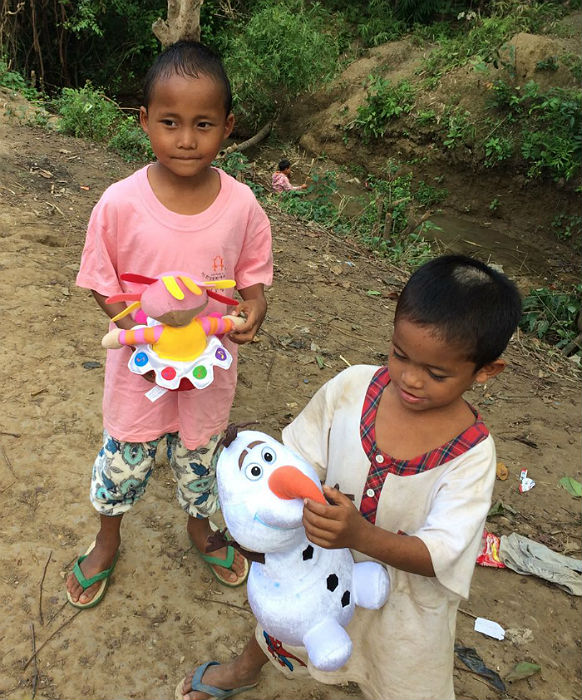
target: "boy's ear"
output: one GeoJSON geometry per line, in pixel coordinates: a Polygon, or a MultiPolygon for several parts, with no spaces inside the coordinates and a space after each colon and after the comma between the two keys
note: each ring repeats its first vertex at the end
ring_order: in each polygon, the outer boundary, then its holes
{"type": "Polygon", "coordinates": [[[225,123],[224,135],[223,138],[225,139],[229,137],[233,130],[235,122],[234,113],[230,112],[227,117],[225,123]]]}
{"type": "Polygon", "coordinates": [[[147,108],[141,105],[140,109],[139,118],[140,124],[142,128],[147,135],[148,132],[148,117],[147,108]]]}
{"type": "Polygon", "coordinates": [[[501,373],[506,366],[506,361],[500,358],[499,358],[485,365],[476,373],[474,381],[481,383],[486,383],[490,379],[501,373]]]}

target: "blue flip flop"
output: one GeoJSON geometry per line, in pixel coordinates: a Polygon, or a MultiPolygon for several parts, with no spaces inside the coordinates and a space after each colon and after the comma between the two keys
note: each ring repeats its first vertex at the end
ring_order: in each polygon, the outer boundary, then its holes
{"type": "MultiPolygon", "coordinates": [[[[196,691],[203,692],[219,700],[225,700],[239,694],[256,687],[257,683],[232,689],[222,689],[202,683],[203,676],[209,666],[220,665],[217,661],[210,661],[203,664],[196,669],[192,678],[191,685],[191,690],[196,691]]],[[[184,695],[182,691],[184,679],[176,686],[175,696],[176,700],[182,700],[184,695]]]]}

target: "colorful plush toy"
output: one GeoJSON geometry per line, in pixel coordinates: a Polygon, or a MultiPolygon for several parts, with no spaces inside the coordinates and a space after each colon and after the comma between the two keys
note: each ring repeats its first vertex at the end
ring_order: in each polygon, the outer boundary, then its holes
{"type": "Polygon", "coordinates": [[[300,457],[267,435],[253,431],[243,431],[221,453],[217,465],[217,477],[221,508],[230,534],[243,547],[251,551],[264,553],[264,563],[253,561],[248,580],[248,601],[257,619],[268,634],[286,644],[305,647],[312,665],[327,672],[341,667],[351,655],[352,643],[344,628],[352,617],[356,605],[376,610],[383,605],[388,595],[389,581],[385,568],[376,562],[354,563],[350,549],[325,549],[313,544],[307,538],[301,522],[305,497],[326,504],[319,480],[314,469],[300,457]]]}
{"type": "Polygon", "coordinates": [[[137,320],[146,322],[129,330],[115,328],[102,338],[102,346],[109,349],[131,346],[136,348],[128,364],[130,371],[142,375],[153,370],[158,389],[149,396],[153,401],[168,390],[199,388],[205,388],[214,380],[213,367],[228,369],[233,358],[215,335],[231,332],[237,326],[245,322],[243,318],[235,316],[222,316],[216,313],[200,315],[207,305],[209,298],[234,306],[239,303],[212,290],[235,287],[235,281],[198,282],[183,272],[168,272],[155,279],[135,274],[122,274],[121,278],[125,281],[147,285],[142,293],[123,293],[107,298],[106,303],[129,301],[134,302],[111,320],[115,321],[135,311],[137,320]]]}

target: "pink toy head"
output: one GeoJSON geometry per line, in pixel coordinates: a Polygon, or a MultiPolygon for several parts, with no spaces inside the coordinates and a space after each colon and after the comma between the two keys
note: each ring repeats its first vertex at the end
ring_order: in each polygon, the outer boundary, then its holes
{"type": "Polygon", "coordinates": [[[144,291],[140,293],[125,293],[112,296],[107,299],[107,303],[115,303],[119,301],[130,301],[135,302],[120,314],[115,317],[116,320],[128,314],[135,309],[141,307],[146,315],[172,325],[182,325],[179,319],[196,316],[206,307],[209,297],[226,304],[236,306],[238,302],[230,298],[217,293],[213,289],[231,288],[235,286],[235,282],[231,280],[222,280],[214,282],[201,282],[193,280],[187,273],[172,271],[155,278],[129,273],[120,275],[122,280],[147,285],[144,291]]]}

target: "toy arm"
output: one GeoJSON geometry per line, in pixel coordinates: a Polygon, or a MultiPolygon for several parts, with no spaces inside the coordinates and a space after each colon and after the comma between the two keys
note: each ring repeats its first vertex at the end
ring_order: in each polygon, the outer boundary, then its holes
{"type": "Polygon", "coordinates": [[[128,330],[116,328],[111,331],[104,336],[102,340],[102,346],[109,349],[116,349],[125,346],[133,346],[143,344],[153,344],[158,341],[163,332],[163,325],[157,325],[152,327],[135,328],[128,330]]]}
{"type": "Polygon", "coordinates": [[[209,315],[198,318],[204,331],[207,336],[214,335],[221,335],[230,332],[240,325],[244,325],[245,321],[242,317],[228,316],[221,317],[213,315],[209,315]]]}

